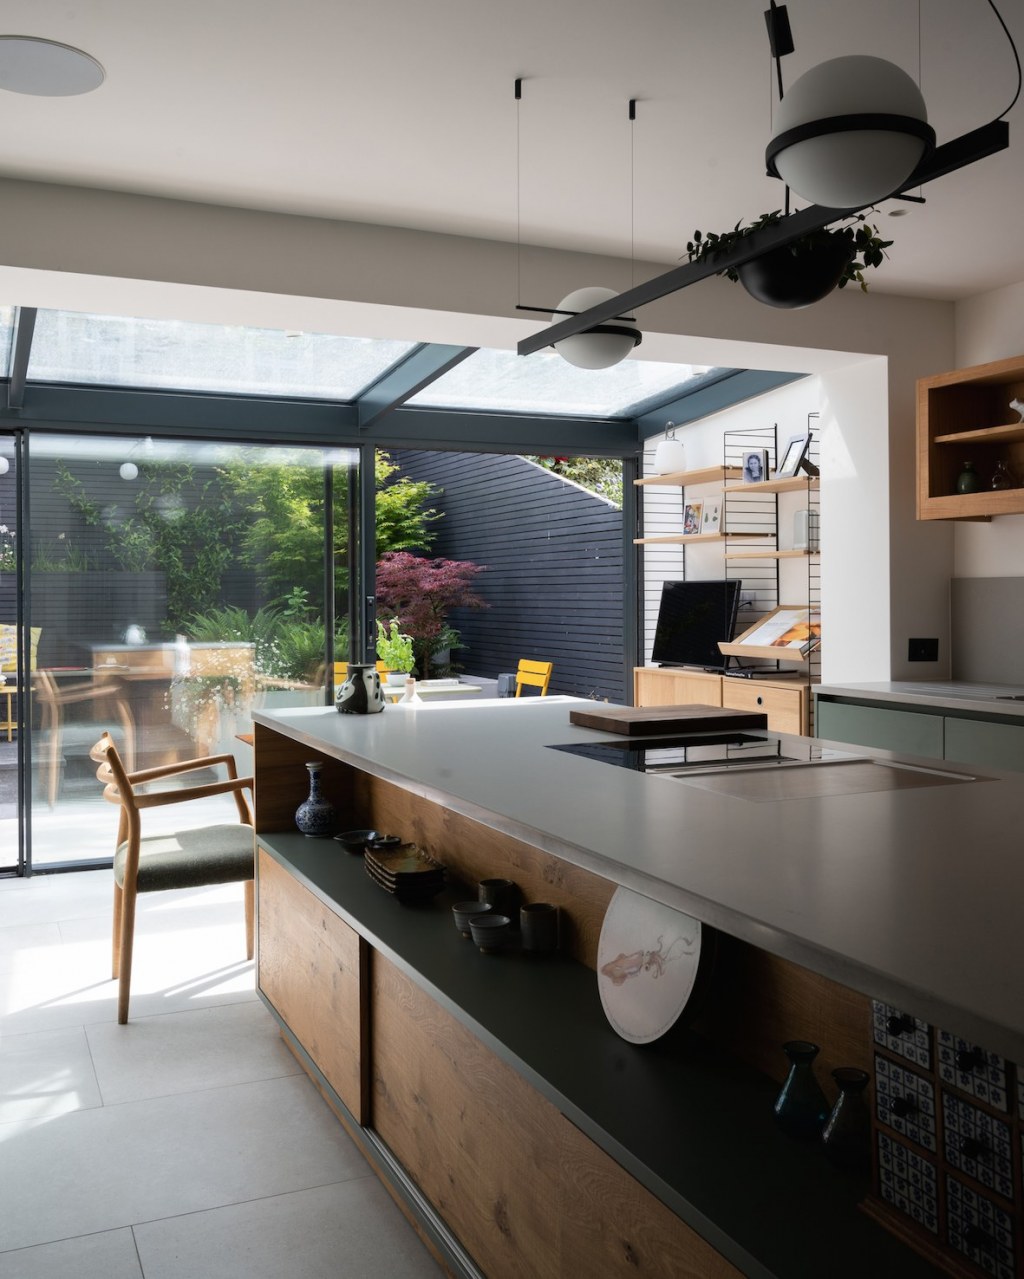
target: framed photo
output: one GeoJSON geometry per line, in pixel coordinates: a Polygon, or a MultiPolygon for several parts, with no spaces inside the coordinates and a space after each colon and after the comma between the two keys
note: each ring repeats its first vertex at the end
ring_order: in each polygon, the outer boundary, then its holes
{"type": "Polygon", "coordinates": [[[743,452],[742,461],[742,479],[744,483],[758,483],[766,481],[769,477],[768,472],[768,449],[754,449],[743,452]]]}
{"type": "Polygon", "coordinates": [[[696,535],[701,532],[703,501],[689,502],[684,505],[683,518],[683,532],[684,536],[696,535]]]}
{"type": "Polygon", "coordinates": [[[721,530],[722,503],[720,499],[706,499],[703,504],[703,513],[701,525],[701,532],[705,534],[718,534],[721,530]]]}
{"type": "Polygon", "coordinates": [[[719,642],[719,650],[728,655],[804,663],[809,653],[820,644],[821,634],[820,613],[804,606],[781,606],[765,616],[731,642],[719,642]]]}
{"type": "MultiPolygon", "coordinates": [[[[805,462],[806,456],[811,439],[811,432],[806,432],[790,438],[781,453],[779,463],[776,470],[776,478],[791,478],[796,476],[805,462]]],[[[813,469],[810,474],[817,473],[813,469]]]]}

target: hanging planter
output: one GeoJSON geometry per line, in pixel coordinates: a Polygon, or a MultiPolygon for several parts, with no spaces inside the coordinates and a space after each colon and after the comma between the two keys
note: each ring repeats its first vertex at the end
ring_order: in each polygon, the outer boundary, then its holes
{"type": "MultiPolygon", "coordinates": [[[[855,280],[865,292],[868,288],[862,274],[867,268],[880,266],[892,241],[883,241],[878,237],[877,228],[867,224],[863,215],[858,215],[853,224],[816,231],[789,244],[768,251],[738,267],[727,267],[717,273],[740,283],[757,300],[776,307],[794,309],[807,306],[821,300],[835,289],[855,280]]],[[[735,248],[747,235],[784,221],[781,211],[775,211],[742,228],[738,225],[730,231],[719,234],[695,231],[693,240],[686,245],[689,261],[714,260],[735,248]]]]}
{"type": "Polygon", "coordinates": [[[826,234],[772,250],[738,267],[739,281],[750,295],[761,302],[775,307],[797,309],[818,302],[839,286],[855,254],[854,247],[841,238],[826,234]]]}

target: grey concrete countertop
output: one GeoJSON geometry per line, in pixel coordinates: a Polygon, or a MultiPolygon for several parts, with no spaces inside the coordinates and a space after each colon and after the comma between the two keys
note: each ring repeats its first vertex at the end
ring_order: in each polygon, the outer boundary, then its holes
{"type": "Polygon", "coordinates": [[[1024,718],[1024,687],[1012,685],[992,685],[949,680],[945,681],[905,681],[818,685],[813,690],[816,696],[844,697],[889,704],[895,703],[964,712],[977,712],[1010,718],[1024,718]]]}
{"type": "MultiPolygon", "coordinates": [[[[736,776],[694,777],[683,780],[617,767],[546,746],[624,740],[620,736],[570,726],[569,710],[589,703],[555,696],[391,707],[374,716],[344,716],[320,707],[254,714],[256,723],[354,765],[612,880],[698,917],[708,924],[942,1026],[1018,1062],[1024,1062],[1024,858],[1020,857],[1021,776],[829,744],[846,761],[833,764],[822,794],[799,797],[815,767],[758,771],[775,795],[746,795],[736,776]],[[843,793],[843,768],[873,777],[872,764],[879,780],[856,793],[843,793]],[[916,784],[893,790],[893,778],[916,784]]],[[[808,759],[822,749],[821,742],[768,734],[790,757],[808,759]]]]}

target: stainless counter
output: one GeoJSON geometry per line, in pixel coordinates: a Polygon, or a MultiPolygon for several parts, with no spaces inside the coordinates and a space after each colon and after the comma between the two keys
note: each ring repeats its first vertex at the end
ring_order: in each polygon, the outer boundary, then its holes
{"type": "MultiPolygon", "coordinates": [[[[614,767],[547,746],[623,740],[568,724],[575,698],[552,698],[390,707],[379,716],[340,716],[330,707],[255,713],[255,722],[458,811],[612,880],[675,906],[737,937],[909,1011],[1024,1063],[1024,930],[1019,925],[1024,892],[1024,858],[1020,857],[1021,776],[835,745],[844,756],[877,761],[877,775],[862,761],[846,776],[843,762],[832,764],[827,785],[812,768],[792,769],[745,787],[727,773],[680,779],[614,767]]],[[[799,738],[775,738],[791,757],[821,746],[799,738]]]]}
{"type": "Polygon", "coordinates": [[[885,704],[915,705],[957,712],[978,712],[1014,718],[1024,718],[1024,687],[1013,685],[992,685],[952,681],[896,681],[822,685],[814,686],[814,695],[853,698],[885,704]]]}

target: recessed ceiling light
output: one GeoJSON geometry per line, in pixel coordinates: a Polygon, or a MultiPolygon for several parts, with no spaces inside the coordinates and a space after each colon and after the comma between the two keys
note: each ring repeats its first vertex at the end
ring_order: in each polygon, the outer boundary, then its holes
{"type": "Polygon", "coordinates": [[[0,89],[36,96],[72,96],[91,92],[103,83],[105,73],[101,65],[89,55],[73,47],[45,39],[26,36],[0,35],[0,89]]]}

